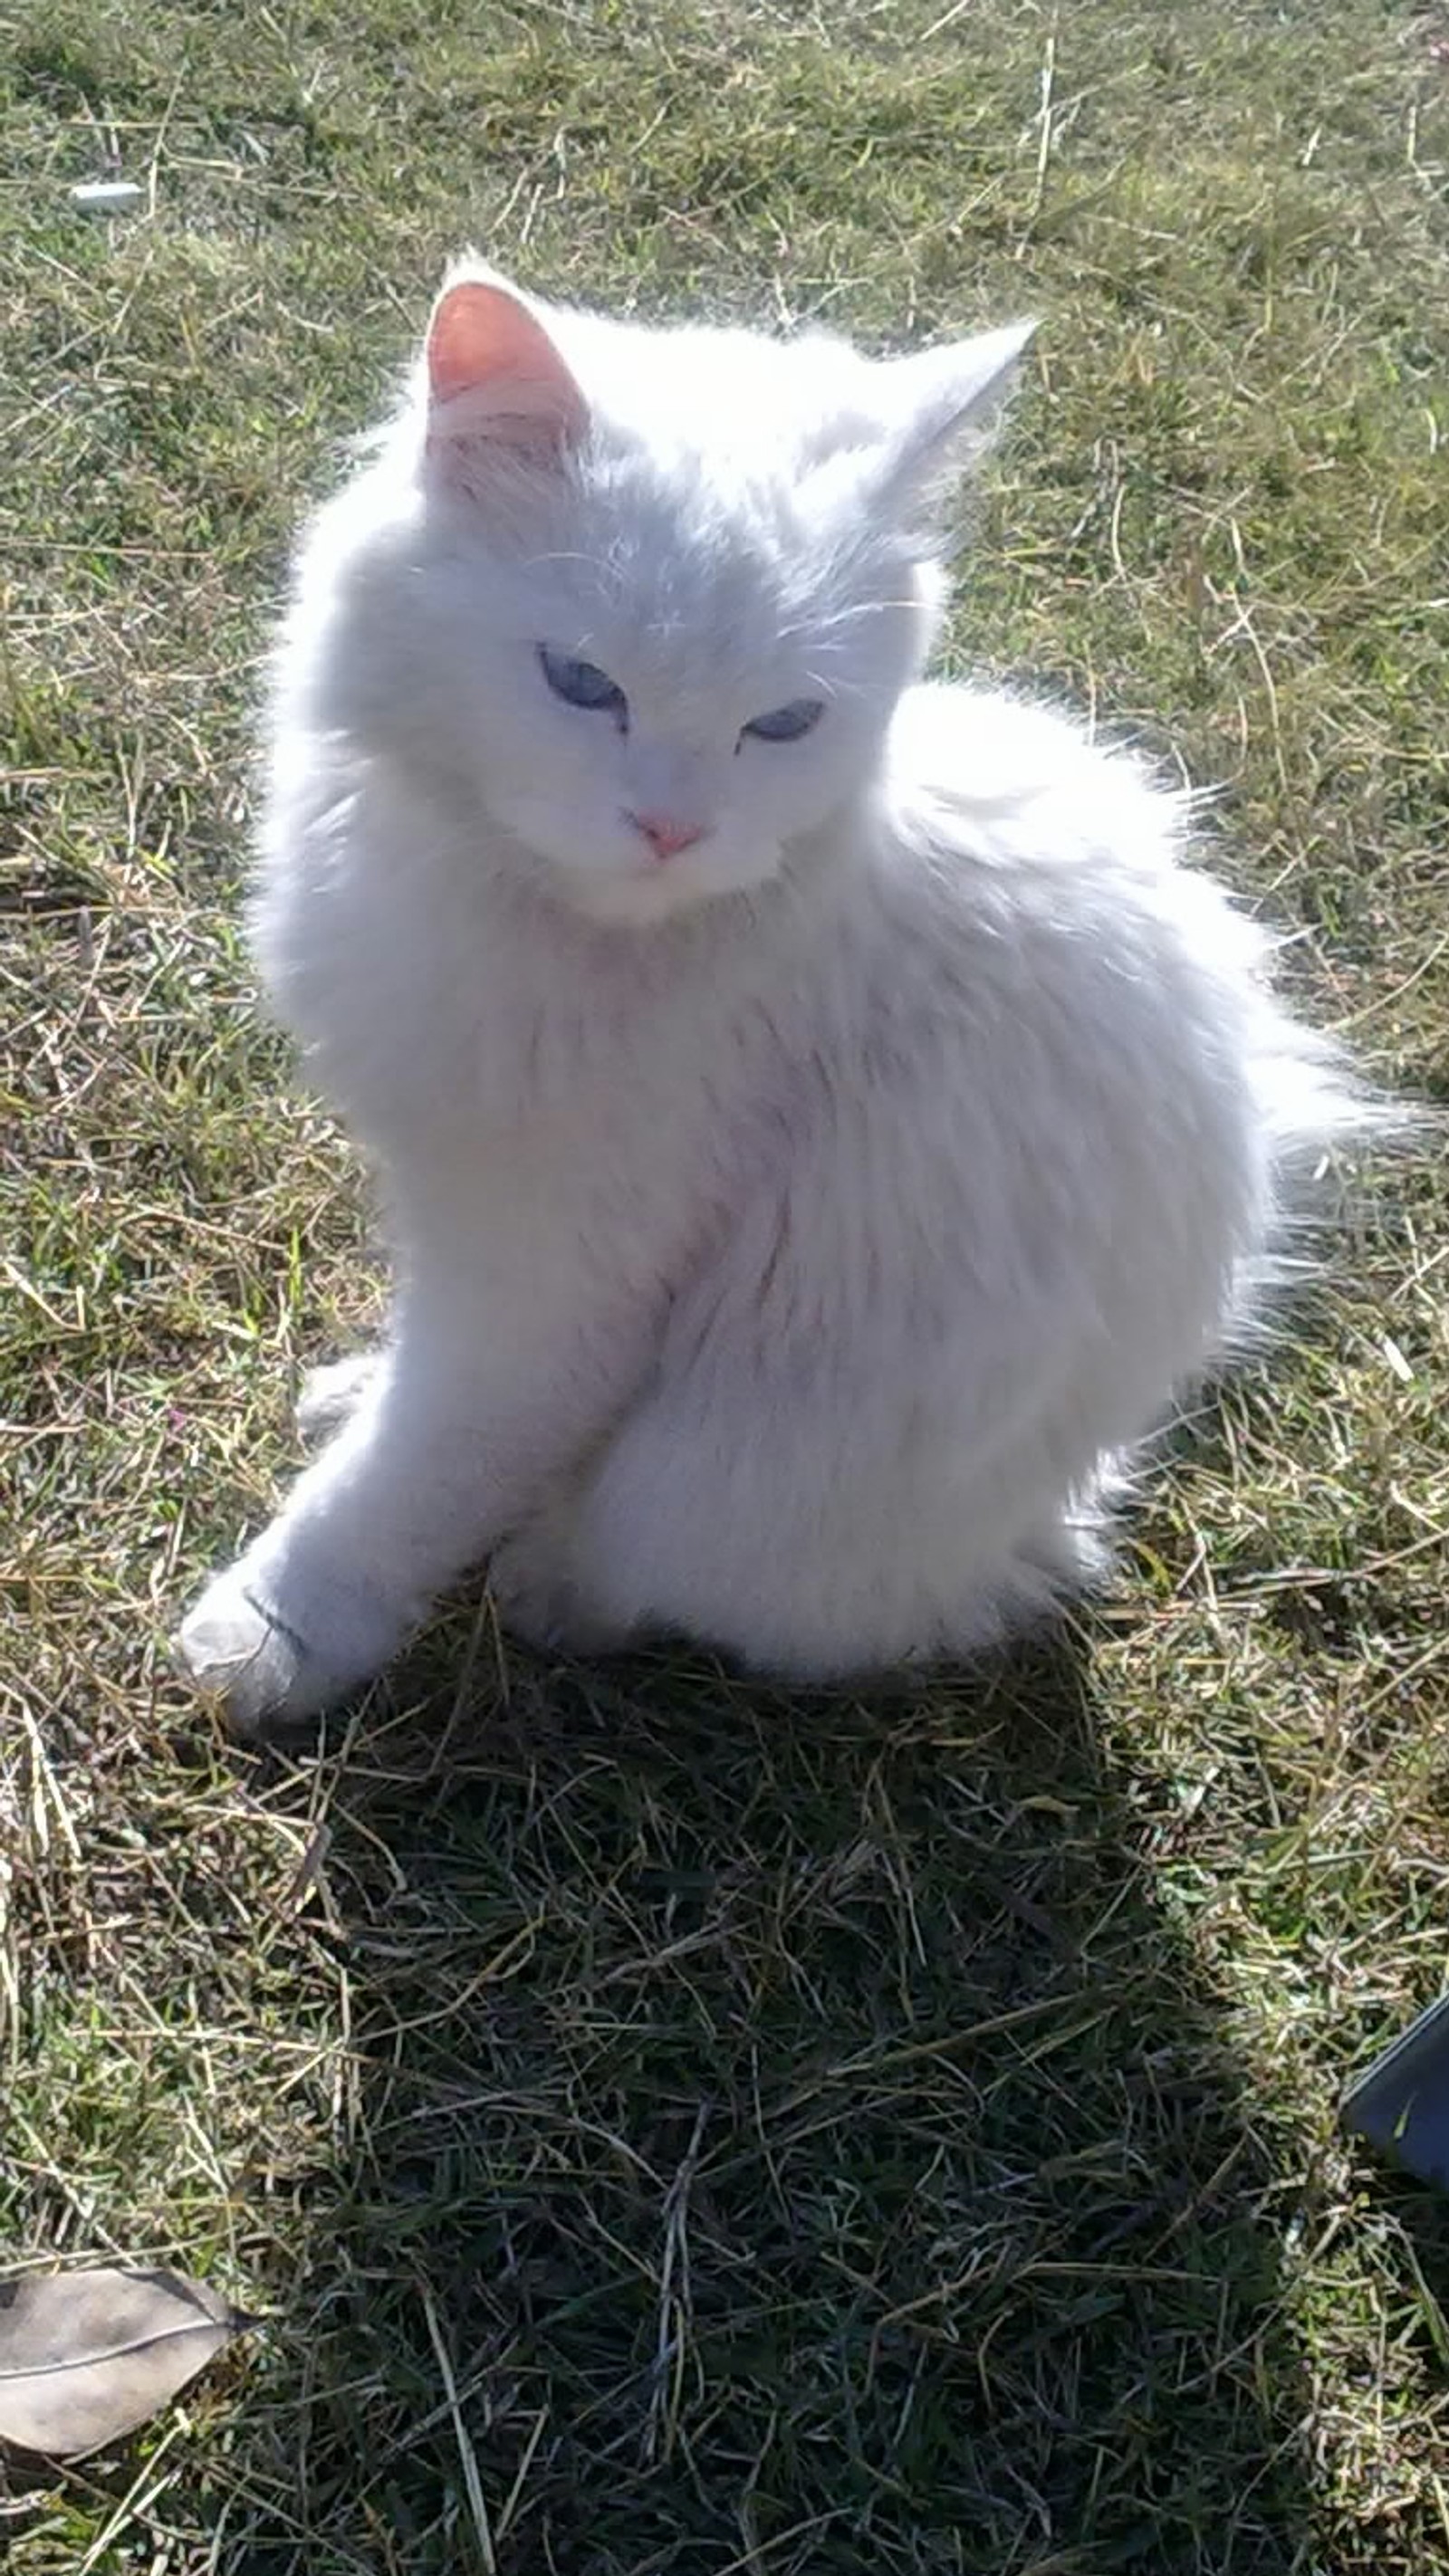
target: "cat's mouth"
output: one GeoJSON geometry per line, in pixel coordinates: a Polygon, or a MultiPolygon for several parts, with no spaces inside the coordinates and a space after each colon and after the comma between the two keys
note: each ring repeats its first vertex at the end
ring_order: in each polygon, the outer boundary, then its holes
{"type": "Polygon", "coordinates": [[[777,874],[777,861],[763,853],[753,854],[752,864],[741,864],[712,831],[703,833],[690,847],[662,859],[642,850],[621,866],[571,865],[559,871],[571,906],[596,921],[643,928],[671,919],[757,886],[777,874]]]}

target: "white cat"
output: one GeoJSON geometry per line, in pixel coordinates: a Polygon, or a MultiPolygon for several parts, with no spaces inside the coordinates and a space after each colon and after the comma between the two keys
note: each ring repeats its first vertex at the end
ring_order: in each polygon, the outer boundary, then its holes
{"type": "Polygon", "coordinates": [[[1183,806],[1055,715],[979,690],[919,683],[943,598],[934,504],[943,480],[984,442],[1027,327],[879,363],[832,339],[631,326],[542,304],[471,264],[441,294],[407,407],[308,534],[276,676],[255,941],[274,1000],[383,1181],[400,1274],[387,1350],[325,1378],[312,1407],[343,1422],[265,1532],[208,1588],[180,1631],[184,1661],[244,1729],[313,1712],[380,1668],[444,1584],[485,1560],[501,1616],[525,1640],[583,1652],[671,1629],[802,1681],[986,1647],[1098,1572],[1103,1501],[1134,1445],[1252,1316],[1294,1172],[1359,1117],[1333,1058],[1269,997],[1263,939],[1182,853],[1183,806]]]}

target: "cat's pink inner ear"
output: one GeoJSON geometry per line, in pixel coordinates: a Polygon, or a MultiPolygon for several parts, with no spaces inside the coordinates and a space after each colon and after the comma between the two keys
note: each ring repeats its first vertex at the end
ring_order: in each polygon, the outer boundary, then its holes
{"type": "Polygon", "coordinates": [[[580,388],[542,325],[506,288],[477,280],[459,283],[443,294],[433,316],[426,347],[434,433],[448,441],[487,437],[515,447],[561,446],[581,435],[588,416],[580,388]]]}

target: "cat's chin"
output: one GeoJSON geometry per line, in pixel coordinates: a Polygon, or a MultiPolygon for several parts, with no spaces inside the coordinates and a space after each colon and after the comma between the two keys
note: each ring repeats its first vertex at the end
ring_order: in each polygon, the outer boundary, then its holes
{"type": "Polygon", "coordinates": [[[643,869],[613,871],[550,865],[546,881],[550,894],[587,918],[604,925],[645,928],[682,918],[707,906],[762,887],[778,873],[778,859],[773,864],[731,869],[718,863],[692,866],[677,863],[643,869]]]}

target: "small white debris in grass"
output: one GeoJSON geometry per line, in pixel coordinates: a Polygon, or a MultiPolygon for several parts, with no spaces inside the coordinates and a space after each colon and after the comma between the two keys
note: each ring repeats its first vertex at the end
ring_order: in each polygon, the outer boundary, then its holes
{"type": "Polygon", "coordinates": [[[1388,1333],[1380,1337],[1379,1347],[1382,1355],[1394,1375],[1402,1383],[1411,1385],[1414,1381],[1414,1370],[1398,1343],[1388,1333]]]}
{"type": "Polygon", "coordinates": [[[82,183],[72,187],[70,191],[71,202],[80,210],[99,213],[120,212],[142,201],[146,192],[141,183],[119,180],[82,183]]]}

